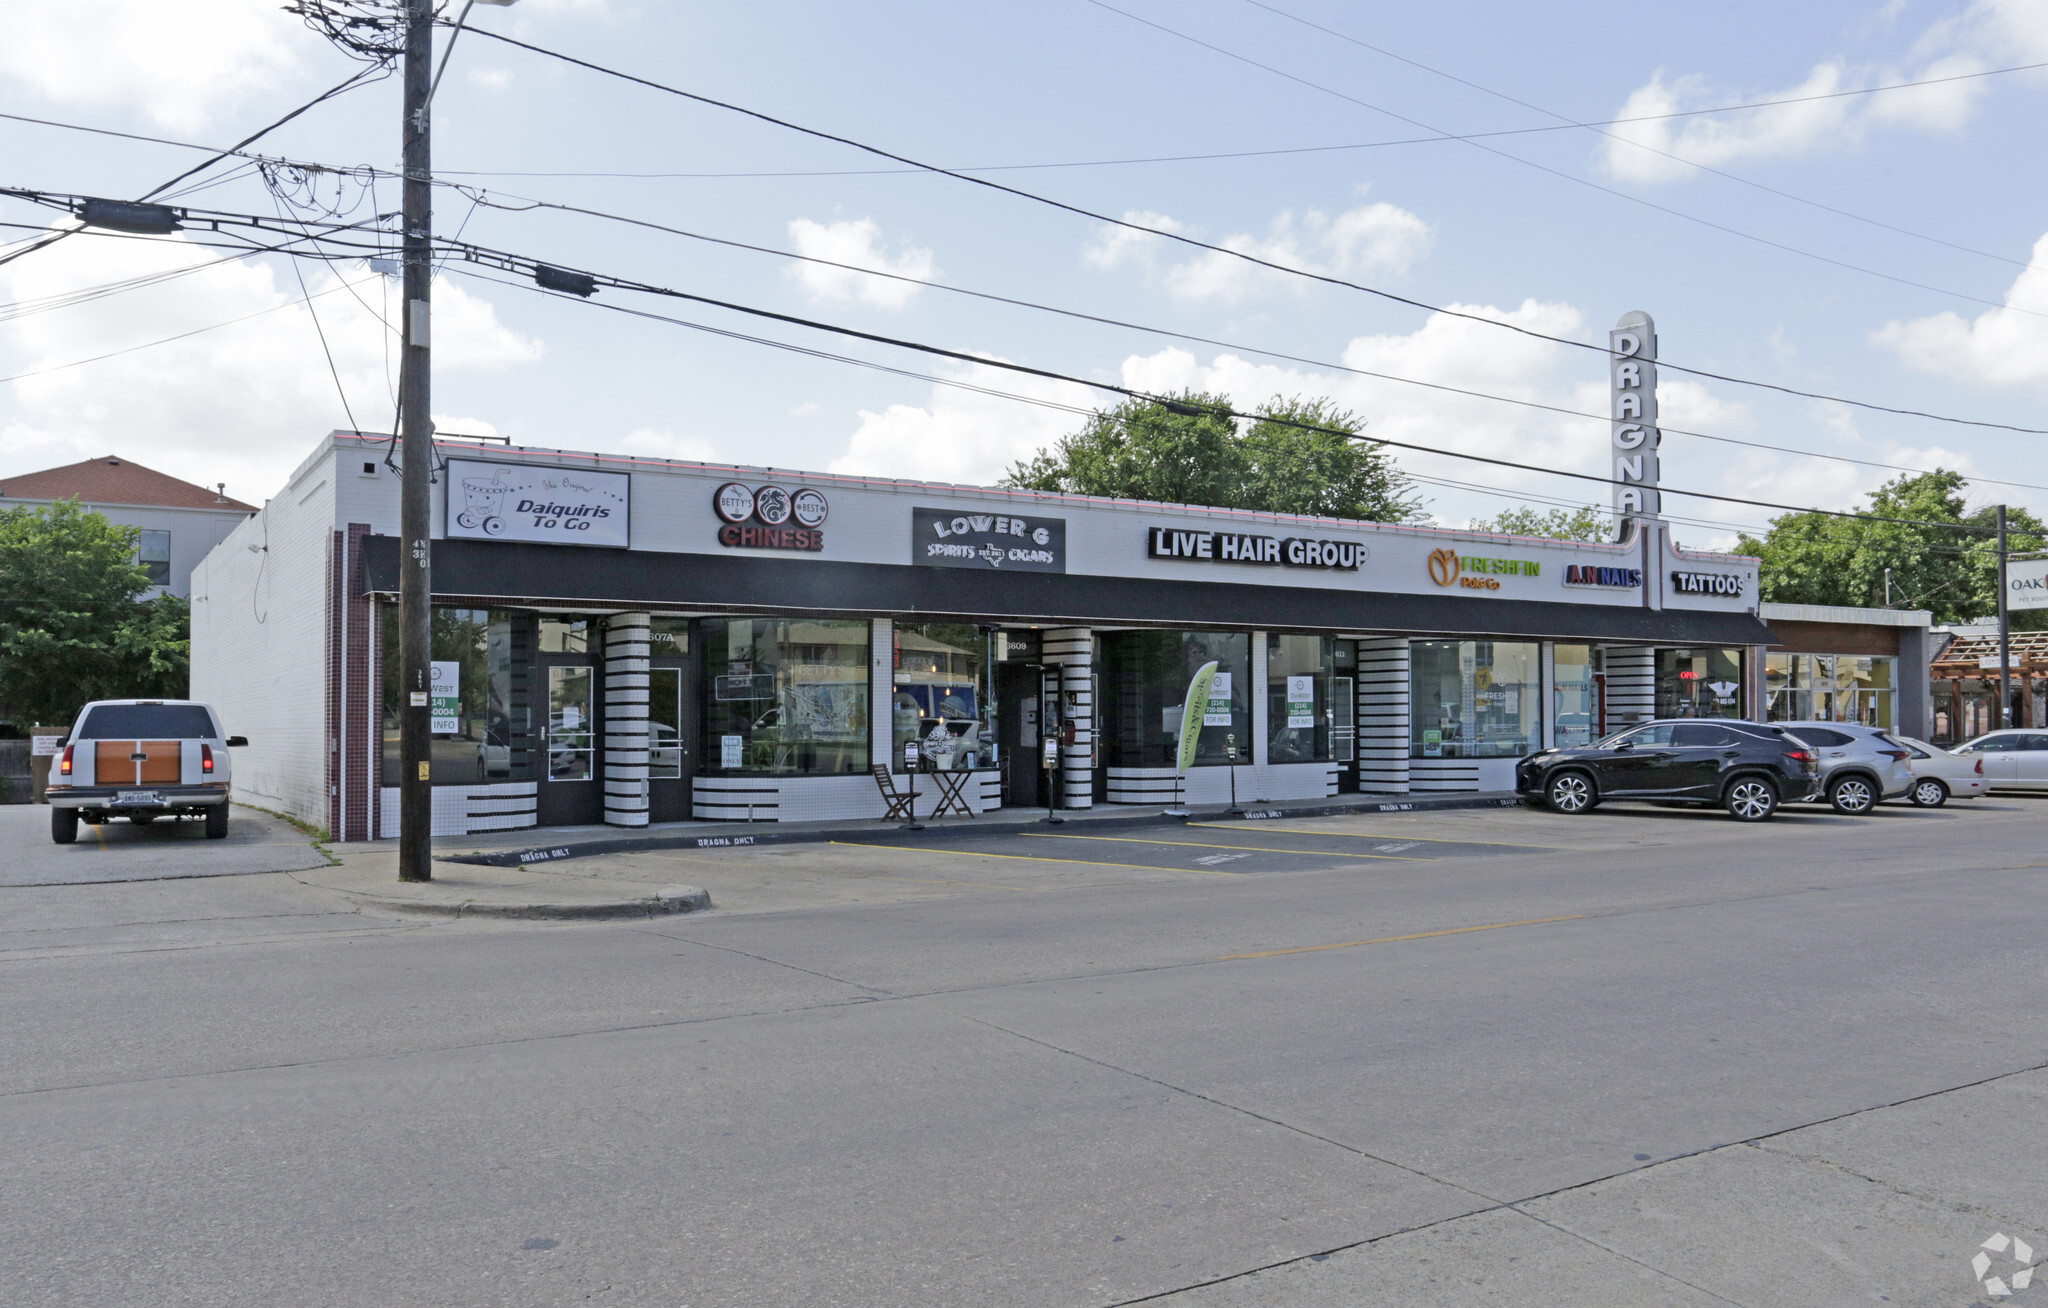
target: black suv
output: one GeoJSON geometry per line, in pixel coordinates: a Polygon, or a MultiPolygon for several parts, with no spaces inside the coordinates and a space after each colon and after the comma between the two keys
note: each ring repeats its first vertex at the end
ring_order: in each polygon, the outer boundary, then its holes
{"type": "Polygon", "coordinates": [[[1820,787],[1818,751],[1775,725],[1728,719],[1657,720],[1624,730],[1590,746],[1542,751],[1524,758],[1517,764],[1516,790],[1523,795],[1541,797],[1552,809],[1569,814],[1585,813],[1607,798],[1634,798],[1721,805],[1739,821],[1759,821],[1769,818],[1781,803],[1814,799],[1820,787]]]}

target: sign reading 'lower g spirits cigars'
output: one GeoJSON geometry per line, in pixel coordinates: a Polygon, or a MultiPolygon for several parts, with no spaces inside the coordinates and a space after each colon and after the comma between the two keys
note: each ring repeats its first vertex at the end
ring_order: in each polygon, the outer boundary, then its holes
{"type": "Polygon", "coordinates": [[[912,564],[927,566],[957,567],[1004,571],[1064,573],[1065,569],[1065,519],[998,513],[963,513],[921,507],[913,508],[912,564]]]}
{"type": "Polygon", "coordinates": [[[1159,559],[1357,571],[1368,559],[1368,548],[1359,542],[1293,537],[1280,538],[1260,535],[1153,527],[1148,530],[1148,556],[1159,559]]]}

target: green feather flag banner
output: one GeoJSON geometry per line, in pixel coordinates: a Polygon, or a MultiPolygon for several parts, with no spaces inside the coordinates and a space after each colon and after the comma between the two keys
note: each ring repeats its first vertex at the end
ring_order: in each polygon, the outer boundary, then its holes
{"type": "Polygon", "coordinates": [[[1184,703],[1177,758],[1177,771],[1183,775],[1193,765],[1208,699],[1219,667],[1217,661],[1211,661],[1197,670],[1190,683],[1184,703]]]}

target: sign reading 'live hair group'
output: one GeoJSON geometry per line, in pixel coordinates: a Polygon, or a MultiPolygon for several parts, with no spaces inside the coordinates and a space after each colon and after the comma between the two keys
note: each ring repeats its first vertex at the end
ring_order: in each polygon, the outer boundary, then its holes
{"type": "Polygon", "coordinates": [[[1259,535],[1153,527],[1148,530],[1147,553],[1153,558],[1353,571],[1359,569],[1368,559],[1368,547],[1358,542],[1291,537],[1281,538],[1259,535]]]}
{"type": "Polygon", "coordinates": [[[1059,573],[1066,572],[1066,526],[1064,518],[1029,517],[998,513],[963,513],[927,508],[913,508],[912,564],[1011,571],[1059,573]]]}

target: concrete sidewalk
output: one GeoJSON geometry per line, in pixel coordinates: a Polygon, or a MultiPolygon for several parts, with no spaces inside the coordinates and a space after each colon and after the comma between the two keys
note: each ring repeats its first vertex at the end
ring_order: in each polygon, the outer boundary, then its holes
{"type": "Polygon", "coordinates": [[[581,871],[566,867],[538,869],[452,864],[436,859],[432,881],[412,883],[398,881],[396,848],[391,842],[337,846],[338,864],[292,873],[296,881],[360,912],[545,920],[603,919],[659,916],[710,908],[709,895],[701,888],[648,879],[640,870],[605,860],[580,865],[581,871]]]}
{"type": "MultiPolygon", "coordinates": [[[[808,822],[685,822],[656,824],[637,829],[597,825],[475,833],[434,839],[435,862],[504,867],[523,867],[606,854],[819,842],[901,835],[905,828],[900,822],[860,819],[808,822]]],[[[1474,792],[1437,795],[1346,795],[1320,799],[1240,803],[1237,813],[1248,820],[1503,807],[1521,802],[1510,792],[1474,792]]],[[[1049,826],[1049,812],[1043,808],[1001,809],[973,818],[919,819],[924,839],[942,839],[949,836],[1001,834],[1049,826]]],[[[1058,811],[1059,823],[1094,830],[1168,824],[1184,820],[1162,807],[1117,805],[1058,811]]],[[[1188,820],[1225,820],[1233,812],[1225,805],[1188,805],[1188,820]]]]}

